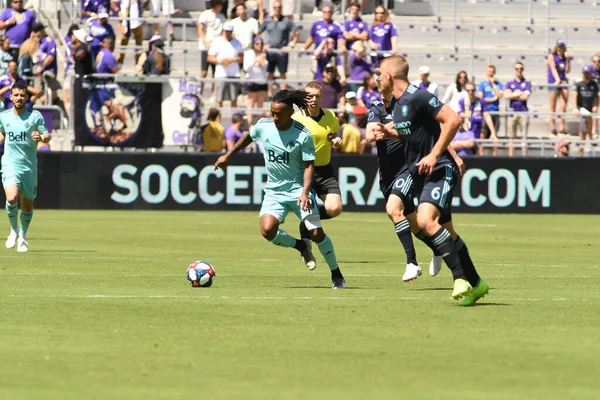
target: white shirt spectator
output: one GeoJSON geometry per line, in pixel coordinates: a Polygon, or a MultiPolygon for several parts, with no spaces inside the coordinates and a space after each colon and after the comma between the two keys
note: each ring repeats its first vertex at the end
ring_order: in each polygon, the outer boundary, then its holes
{"type": "Polygon", "coordinates": [[[234,27],[234,37],[238,39],[241,43],[244,49],[249,49],[252,45],[252,41],[255,35],[259,34],[259,28],[258,21],[253,18],[248,18],[244,21],[239,17],[238,17],[234,19],[233,18],[232,23],[234,27]]]}
{"type": "MultiPolygon", "coordinates": [[[[267,71],[268,61],[261,67],[256,61],[257,56],[253,48],[245,51],[244,56],[244,60],[243,67],[246,72],[246,78],[253,80],[259,80],[262,82],[267,82],[267,71]]],[[[266,53],[260,53],[259,56],[266,58],[266,53]]]]}
{"type": "MultiPolygon", "coordinates": [[[[205,28],[205,37],[207,42],[211,43],[217,38],[221,36],[222,32],[223,25],[226,19],[222,13],[215,14],[211,9],[207,9],[200,16],[198,22],[204,24],[205,28]]],[[[199,40],[199,49],[206,50],[206,48],[202,40],[199,40]]]]}
{"type": "MultiPolygon", "coordinates": [[[[239,53],[243,53],[243,49],[240,41],[233,37],[231,41],[227,41],[222,35],[213,41],[207,54],[217,57],[218,60],[230,58],[232,59],[238,57],[239,53]]],[[[222,63],[216,64],[215,74],[215,78],[232,77],[240,77],[240,67],[238,62],[232,62],[226,67],[222,63]]]]}
{"type": "Polygon", "coordinates": [[[460,108],[459,101],[467,97],[467,92],[463,89],[460,93],[457,88],[456,83],[454,83],[448,86],[442,99],[442,102],[449,105],[455,112],[459,112],[460,108]]]}

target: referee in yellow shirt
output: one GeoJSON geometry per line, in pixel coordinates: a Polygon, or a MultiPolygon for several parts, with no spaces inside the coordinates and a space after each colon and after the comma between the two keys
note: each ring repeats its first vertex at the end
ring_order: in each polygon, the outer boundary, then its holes
{"type": "MultiPolygon", "coordinates": [[[[338,180],[331,162],[331,146],[338,148],[342,143],[342,139],[336,136],[340,127],[338,119],[334,112],[322,109],[323,93],[321,84],[315,80],[306,85],[305,90],[308,94],[308,108],[294,114],[293,118],[308,128],[313,138],[316,152],[315,169],[312,187],[323,202],[325,207],[319,207],[321,220],[337,217],[342,211],[342,201],[338,180]]],[[[303,224],[300,224],[301,237],[310,239],[310,235],[303,224]]]]}

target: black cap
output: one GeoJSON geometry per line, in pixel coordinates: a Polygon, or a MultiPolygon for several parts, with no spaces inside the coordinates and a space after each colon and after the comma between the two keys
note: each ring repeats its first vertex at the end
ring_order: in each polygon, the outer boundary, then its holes
{"type": "Polygon", "coordinates": [[[45,29],[45,26],[41,23],[37,22],[39,23],[35,23],[32,28],[32,32],[37,32],[41,31],[45,29]]]}
{"type": "Polygon", "coordinates": [[[158,39],[153,42],[152,41],[152,45],[156,46],[158,48],[164,48],[164,43],[162,39],[158,39]]]}

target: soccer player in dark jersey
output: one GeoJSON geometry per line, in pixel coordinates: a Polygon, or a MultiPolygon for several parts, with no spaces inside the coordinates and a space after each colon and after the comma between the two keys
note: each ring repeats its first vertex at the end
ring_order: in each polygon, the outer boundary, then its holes
{"type": "Polygon", "coordinates": [[[396,233],[403,247],[407,257],[406,269],[402,278],[405,283],[415,279],[423,273],[417,262],[411,232],[431,248],[434,252],[429,268],[430,275],[435,276],[441,271],[442,257],[435,255],[435,248],[429,236],[419,228],[416,218],[414,202],[409,192],[412,180],[406,166],[403,143],[401,141],[388,139],[376,141],[375,135],[378,125],[390,123],[393,119],[391,114],[393,106],[390,102],[391,94],[382,92],[383,102],[374,101],[369,111],[366,132],[366,139],[371,142],[375,141],[377,152],[379,168],[379,184],[386,201],[386,213],[394,225],[396,233]]]}
{"type": "Polygon", "coordinates": [[[412,180],[412,195],[419,199],[417,218],[418,225],[430,236],[436,249],[451,270],[454,280],[454,289],[452,295],[454,299],[464,298],[459,304],[465,306],[471,306],[488,292],[489,287],[479,276],[472,262],[466,245],[454,230],[451,220],[451,201],[454,189],[459,177],[459,167],[447,149],[460,125],[460,118],[450,107],[441,103],[437,97],[426,91],[419,90],[408,82],[409,64],[403,56],[392,56],[382,60],[380,82],[383,91],[391,89],[395,102],[393,110],[393,124],[379,124],[376,133],[376,139],[395,138],[401,140],[405,149],[406,164],[412,180]]]}

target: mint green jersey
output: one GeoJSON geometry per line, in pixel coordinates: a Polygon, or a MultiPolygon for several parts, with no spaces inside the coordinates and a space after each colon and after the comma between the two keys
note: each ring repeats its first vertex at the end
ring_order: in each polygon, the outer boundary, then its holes
{"type": "Polygon", "coordinates": [[[39,111],[27,109],[22,115],[17,115],[13,109],[9,109],[0,113],[0,132],[5,137],[4,141],[5,147],[1,163],[3,172],[11,171],[32,172],[37,173],[37,143],[31,137],[32,132],[37,131],[42,135],[48,131],[44,119],[39,111]]]}
{"type": "Polygon", "coordinates": [[[304,161],[315,161],[315,150],[313,138],[307,128],[299,122],[295,121],[287,131],[278,131],[272,118],[263,118],[257,122],[250,132],[250,136],[254,141],[259,140],[263,143],[265,164],[268,177],[264,192],[276,193],[282,197],[296,200],[302,194],[304,170],[305,171],[304,161]]]}

